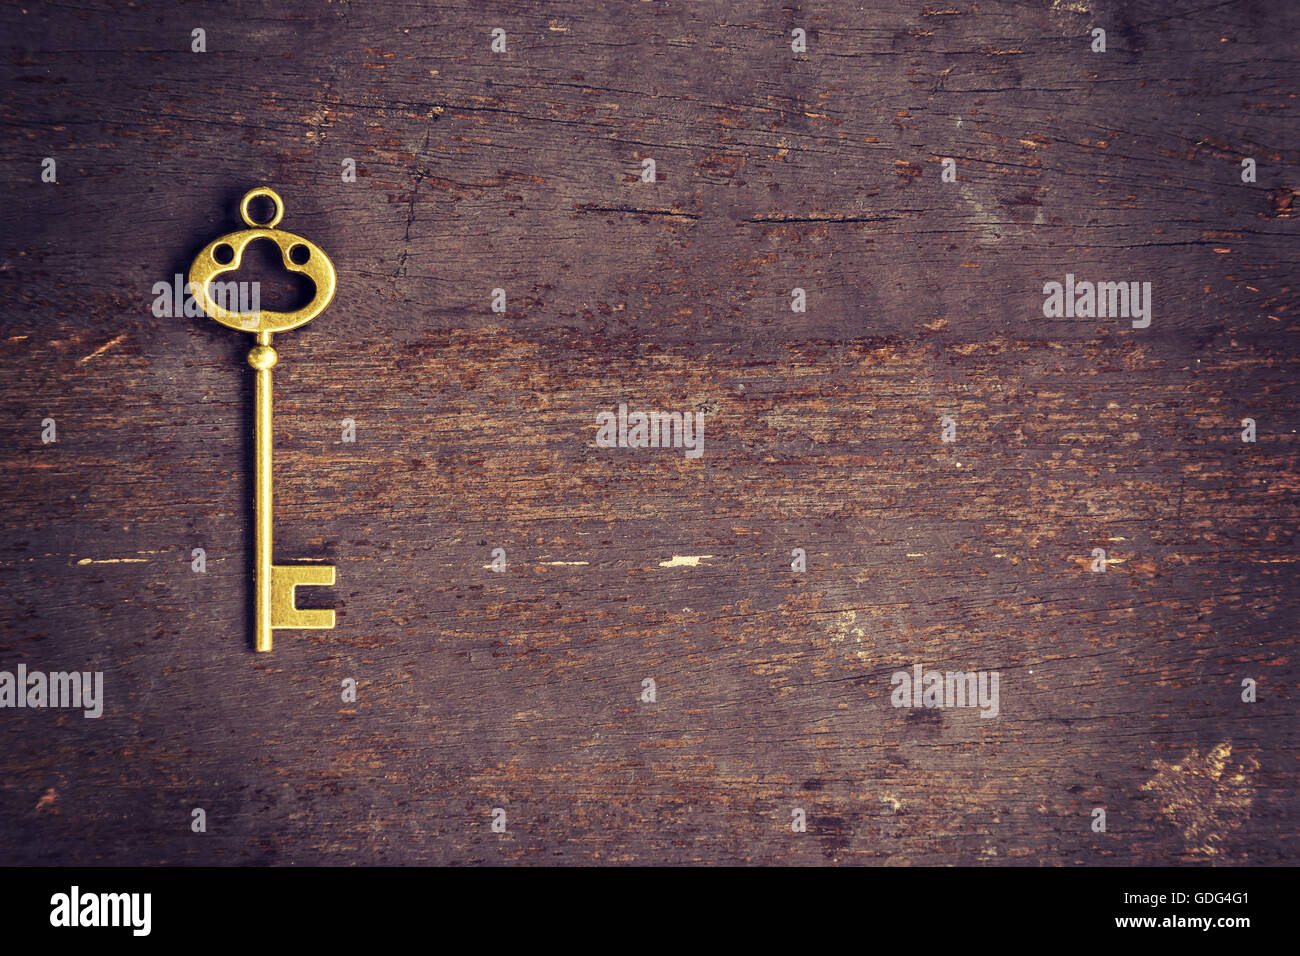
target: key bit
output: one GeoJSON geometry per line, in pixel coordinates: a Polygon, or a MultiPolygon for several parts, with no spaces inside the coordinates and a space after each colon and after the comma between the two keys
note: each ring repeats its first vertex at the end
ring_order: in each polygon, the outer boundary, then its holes
{"type": "Polygon", "coordinates": [[[334,628],[335,611],[324,609],[298,609],[294,601],[297,586],[327,586],[335,584],[334,565],[273,565],[272,408],[271,371],[280,358],[272,345],[271,335],[300,327],[324,311],[335,295],[336,275],[332,262],[322,250],[309,240],[276,228],[284,213],[284,203],[276,192],[264,186],[248,191],[240,203],[240,215],[248,228],[216,238],[197,255],[189,270],[189,287],[209,317],[228,327],[255,335],[256,343],[248,352],[248,363],[255,371],[254,443],[255,447],[255,536],[254,599],[255,651],[270,652],[273,629],[334,628]],[[317,292],[309,304],[291,312],[265,310],[235,312],[226,307],[239,298],[233,283],[214,282],[220,275],[237,270],[248,244],[258,239],[268,239],[280,249],[285,268],[307,276],[314,282],[317,292]],[[274,203],[274,213],[267,222],[258,223],[251,217],[250,203],[261,196],[274,203]]]}

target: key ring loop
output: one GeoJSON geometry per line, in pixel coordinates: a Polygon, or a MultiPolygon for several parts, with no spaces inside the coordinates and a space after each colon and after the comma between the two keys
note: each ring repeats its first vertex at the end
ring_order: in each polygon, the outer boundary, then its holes
{"type": "Polygon", "coordinates": [[[254,188],[246,193],[241,201],[239,209],[241,217],[248,226],[253,228],[274,229],[283,218],[284,210],[284,204],[280,196],[273,190],[268,187],[263,186],[254,188]],[[270,198],[275,207],[275,213],[268,222],[256,222],[252,217],[250,211],[250,205],[253,200],[260,197],[270,198]]]}

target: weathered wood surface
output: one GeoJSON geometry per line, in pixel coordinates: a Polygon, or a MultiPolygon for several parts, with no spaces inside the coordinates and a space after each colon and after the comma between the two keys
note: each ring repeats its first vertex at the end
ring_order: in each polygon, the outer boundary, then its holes
{"type": "Polygon", "coordinates": [[[104,670],[105,717],[54,710],[0,710],[0,863],[742,862],[823,863],[1274,863],[1295,860],[1297,548],[1296,89],[1300,7],[1288,3],[890,2],[864,9],[829,3],[6,5],[0,13],[3,488],[0,669],[104,670]],[[286,197],[284,225],[330,252],[341,276],[336,303],[309,327],[276,339],[276,555],[337,563],[335,631],[278,632],[271,656],[250,651],[250,391],[246,338],[203,318],[155,318],[152,290],[236,221],[237,198],[264,182],[286,197]],[[705,455],[594,448],[595,414],[618,406],[706,411],[705,455]],[[915,665],[1001,673],[1001,716],[891,707],[889,675],[915,665]],[[1043,284],[1065,277],[1152,282],[1153,324],[1042,318],[1043,284]],[[1088,570],[1094,546],[1115,561],[1104,575],[1088,570]],[[958,421],[958,442],[940,443],[943,415],[958,421]],[[506,808],[508,832],[490,832],[490,808],[506,808]],[[1091,27],[1107,29],[1107,52],[1089,51],[1091,27]],[[658,703],[638,701],[644,677],[658,681],[658,703]],[[941,182],[941,158],[957,158],[958,182],[941,182]],[[1241,158],[1257,159],[1258,182],[1241,183],[1241,158]],[[1258,420],[1257,443],[1240,441],[1241,418],[1258,420]],[[57,160],[58,184],[39,181],[45,156],[57,160]],[[807,810],[808,833],[790,832],[793,807],[807,810]],[[794,547],[808,550],[808,573],[791,573],[794,547]],[[207,574],[189,570],[194,547],[207,549],[207,574]],[[807,289],[808,312],[790,311],[793,287],[807,289]],[[639,181],[643,158],[657,161],[658,183],[639,181]],[[190,832],[193,807],[207,810],[207,833],[190,832]],[[791,52],[793,28],[807,29],[808,53],[791,52]],[[58,443],[41,443],[43,418],[57,420],[58,443]],[[340,681],[352,677],[361,697],[341,704],[340,681]],[[1240,701],[1246,677],[1259,681],[1258,703],[1240,701]],[[1089,829],[1094,807],[1107,809],[1108,832],[1089,829]],[[508,35],[505,55],[489,51],[494,26],[508,35]],[[356,444],[340,441],[341,419],[357,421],[356,444]],[[206,29],[207,53],[190,52],[193,28],[206,29]],[[510,570],[486,569],[499,546],[510,570]]]}

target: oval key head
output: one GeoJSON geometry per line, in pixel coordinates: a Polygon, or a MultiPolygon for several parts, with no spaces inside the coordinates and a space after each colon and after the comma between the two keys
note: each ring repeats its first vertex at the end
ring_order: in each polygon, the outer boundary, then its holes
{"type": "Polygon", "coordinates": [[[283,216],[284,206],[278,194],[266,187],[258,187],[245,194],[240,205],[241,217],[250,228],[224,235],[208,244],[198,255],[190,267],[188,278],[193,293],[207,315],[229,328],[252,333],[279,333],[302,326],[321,313],[331,302],[335,292],[336,276],[333,264],[323,250],[307,239],[275,228],[283,216]],[[280,250],[284,266],[288,271],[303,274],[313,281],[316,291],[312,301],[302,308],[288,312],[264,309],[257,312],[236,312],[225,307],[240,302],[232,283],[215,282],[218,276],[238,270],[247,245],[260,237],[272,241],[280,250]],[[249,204],[258,197],[267,197],[276,205],[272,218],[263,224],[253,221],[249,204]]]}

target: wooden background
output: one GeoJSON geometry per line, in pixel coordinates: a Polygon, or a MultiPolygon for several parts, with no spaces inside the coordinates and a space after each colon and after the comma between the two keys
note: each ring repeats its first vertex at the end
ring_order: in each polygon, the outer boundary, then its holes
{"type": "Polygon", "coordinates": [[[1286,2],[890,0],[876,4],[754,2],[6,4],[1,12],[0,431],[5,517],[0,553],[0,669],[103,670],[105,717],[55,710],[0,710],[0,863],[475,863],[1264,864],[1296,860],[1297,382],[1298,5],[1286,2]],[[340,272],[336,302],[307,328],[276,338],[276,556],[335,562],[338,586],[303,593],[339,613],[335,631],[278,631],[272,655],[250,650],[251,374],[242,359],[250,340],[205,318],[155,318],[152,294],[214,237],[237,227],[238,197],[258,183],[282,191],[288,228],[325,248],[340,272]],[[1001,673],[1001,716],[890,707],[890,674],[915,665],[1001,673]],[[596,449],[594,416],[618,406],[706,412],[705,454],[596,449]],[[1044,320],[1042,285],[1065,277],[1153,283],[1151,328],[1117,320],[1044,320]],[[1108,549],[1109,572],[1089,572],[1093,547],[1108,549]],[[943,415],[959,422],[956,444],[939,442],[943,415]],[[1258,420],[1258,443],[1240,441],[1242,417],[1258,420]],[[658,681],[657,704],[637,700],[645,677],[658,681]],[[40,182],[42,158],[57,160],[57,185],[40,182]],[[791,288],[807,289],[808,312],[790,311],[791,288]],[[941,182],[941,158],[957,159],[958,182],[941,182]],[[1241,158],[1257,159],[1258,182],[1241,182],[1241,158]],[[490,831],[491,808],[507,810],[507,833],[490,831]],[[791,573],[793,548],[807,549],[808,573],[791,573]],[[1258,703],[1241,702],[1242,679],[1258,680],[1258,703]],[[807,810],[808,833],[790,832],[794,807],[807,810]],[[1092,27],[1107,30],[1107,52],[1090,51],[1092,27]],[[808,53],[791,52],[792,29],[807,30],[808,53]],[[207,574],[190,571],[194,547],[207,550],[207,574]],[[43,418],[57,420],[58,442],[41,443],[43,418]],[[509,571],[485,568],[499,546],[509,571]]]}

